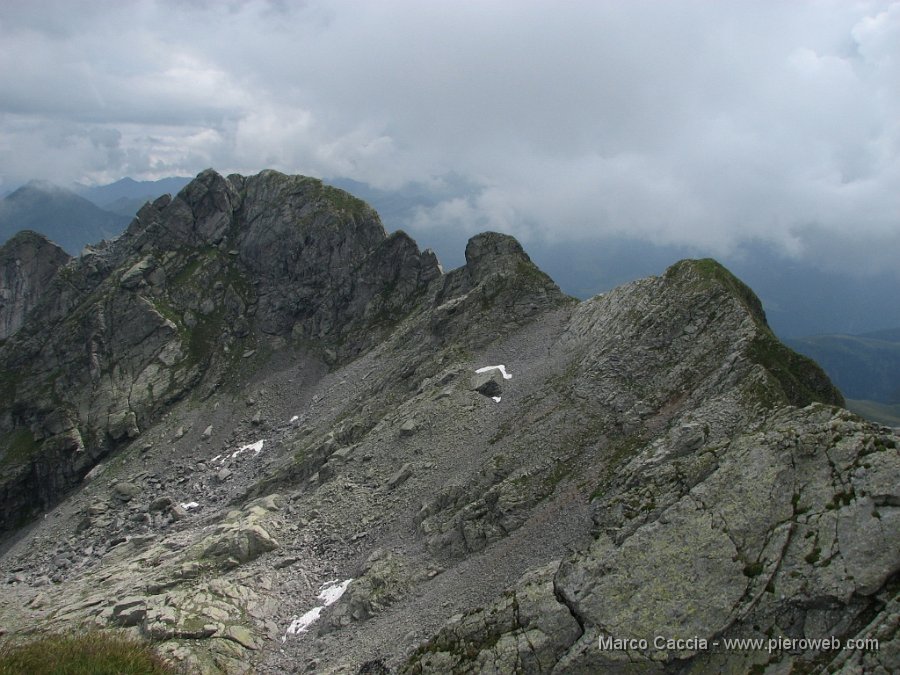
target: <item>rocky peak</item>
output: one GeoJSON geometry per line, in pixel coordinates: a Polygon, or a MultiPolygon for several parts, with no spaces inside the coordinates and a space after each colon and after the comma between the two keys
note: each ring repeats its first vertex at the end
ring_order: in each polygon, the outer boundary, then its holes
{"type": "Polygon", "coordinates": [[[61,267],[70,260],[69,255],[42,235],[29,231],[21,231],[0,247],[0,339],[6,339],[20,328],[31,308],[35,306],[61,267]]]}
{"type": "Polygon", "coordinates": [[[466,267],[475,284],[493,274],[513,272],[519,265],[532,265],[531,260],[517,240],[509,235],[493,232],[479,233],[468,240],[465,251],[466,267]]]}
{"type": "Polygon", "coordinates": [[[845,405],[843,396],[817,364],[809,358],[795,352],[779,341],[768,325],[761,302],[754,292],[719,263],[711,259],[680,261],[666,271],[666,278],[687,288],[696,289],[709,294],[715,302],[720,303],[725,299],[742,307],[754,326],[748,352],[753,361],[764,368],[770,381],[787,403],[800,407],[815,401],[841,406],[845,405]]]}

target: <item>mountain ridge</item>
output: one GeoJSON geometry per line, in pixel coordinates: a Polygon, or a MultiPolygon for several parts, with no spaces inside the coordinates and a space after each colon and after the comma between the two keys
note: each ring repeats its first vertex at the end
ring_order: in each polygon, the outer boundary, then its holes
{"type": "MultiPolygon", "coordinates": [[[[435,255],[421,252],[403,232],[388,236],[375,213],[362,202],[311,179],[264,172],[254,181],[204,171],[174,199],[165,196],[144,207],[120,239],[90,250],[61,272],[47,298],[32,311],[39,316],[0,351],[7,372],[16,372],[46,351],[77,355],[86,343],[90,351],[87,369],[69,356],[52,359],[30,383],[7,381],[2,402],[17,412],[0,427],[7,436],[26,426],[37,438],[47,438],[53,452],[73,450],[77,463],[55,462],[60,476],[36,476],[47,484],[74,484],[119,441],[133,437],[163,407],[197,384],[208,369],[227,368],[233,343],[253,344],[249,315],[262,335],[290,336],[292,340],[313,343],[329,340],[325,358],[333,363],[356,356],[411,310],[422,288],[441,274],[435,255]],[[122,341],[125,347],[141,343],[148,353],[128,367],[137,371],[121,380],[115,370],[122,341]],[[286,209],[294,198],[300,209],[285,219],[282,212],[259,211],[274,199],[282,199],[286,209]],[[337,200],[335,211],[320,207],[321,193],[337,200]],[[239,233],[232,215],[253,225],[239,233]],[[247,204],[240,198],[235,185],[247,189],[247,204]],[[211,288],[218,302],[201,298],[211,288]],[[59,395],[53,392],[92,392],[88,401],[82,393],[59,395]]],[[[470,264],[448,275],[442,294],[456,295],[484,282],[493,261],[509,256],[511,275],[533,268],[519,245],[504,235],[486,235],[472,239],[470,264]]],[[[32,480],[19,488],[19,493],[43,496],[45,507],[51,503],[46,487],[37,486],[32,480]]],[[[561,298],[553,283],[544,276],[537,281],[561,298]]],[[[19,516],[11,509],[1,523],[6,527],[19,516]]]]}
{"type": "Polygon", "coordinates": [[[268,171],[254,176],[221,176],[210,169],[179,193],[145,206],[120,239],[92,249],[63,269],[22,328],[0,347],[4,371],[23,375],[3,382],[4,486],[0,499],[9,514],[46,513],[0,557],[11,601],[0,607],[0,624],[16,636],[53,625],[125,627],[192,672],[365,672],[375,667],[400,672],[578,672],[630,668],[637,672],[746,671],[756,667],[890,667],[897,654],[897,555],[886,543],[900,540],[898,436],[840,409],[842,397],[817,365],[785,348],[772,334],[757,296],[714,260],[690,260],[580,303],[562,293],[510,236],[477,234],[466,245],[466,264],[446,273],[403,232],[388,235],[369,206],[316,180],[268,171]],[[677,645],[680,639],[781,635],[881,636],[880,650],[732,653],[677,645]],[[656,634],[677,639],[672,649],[598,650],[600,638],[648,639],[656,634]],[[326,607],[320,595],[335,578],[345,593],[326,607]],[[9,467],[25,467],[16,488],[9,467]]]}

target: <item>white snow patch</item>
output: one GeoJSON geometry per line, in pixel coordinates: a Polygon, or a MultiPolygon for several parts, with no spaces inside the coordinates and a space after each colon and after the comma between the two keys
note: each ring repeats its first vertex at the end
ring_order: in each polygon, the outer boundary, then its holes
{"type": "Polygon", "coordinates": [[[501,365],[491,366],[487,366],[480,368],[475,371],[476,373],[480,373],[495,369],[499,369],[504,379],[511,379],[512,375],[507,372],[505,365],[501,365]]]}
{"type": "Polygon", "coordinates": [[[323,609],[333,604],[342,596],[353,579],[352,578],[341,582],[336,580],[327,582],[321,586],[320,590],[317,597],[323,604],[308,611],[303,615],[293,619],[286,632],[286,634],[282,639],[283,643],[286,639],[287,635],[295,635],[306,632],[313,623],[318,620],[323,609]]]}
{"type": "Polygon", "coordinates": [[[349,579],[342,582],[334,581],[328,582],[322,586],[318,595],[318,599],[322,601],[325,607],[329,606],[338,600],[342,596],[353,579],[349,579]]]}
{"type": "Polygon", "coordinates": [[[492,397],[491,397],[494,402],[498,403],[501,401],[501,397],[499,396],[494,396],[492,397]]]}
{"type": "Polygon", "coordinates": [[[219,454],[212,458],[210,461],[213,462],[219,461],[222,456],[223,455],[219,454]]]}
{"type": "Polygon", "coordinates": [[[189,510],[197,508],[201,505],[200,504],[194,501],[190,502],[180,503],[181,508],[186,509],[184,510],[189,510]]]}
{"type": "Polygon", "coordinates": [[[289,423],[297,422],[295,421],[299,420],[299,416],[297,415],[293,415],[289,421],[289,423]]]}
{"type": "Polygon", "coordinates": [[[250,450],[254,451],[255,455],[258,455],[261,451],[264,444],[264,440],[260,440],[254,443],[245,445],[235,451],[231,455],[232,460],[237,457],[244,452],[250,450]]]}
{"type": "Polygon", "coordinates": [[[287,634],[295,635],[301,633],[306,632],[309,628],[319,617],[324,607],[320,606],[312,609],[307,612],[302,616],[293,620],[287,630],[287,634]]]}

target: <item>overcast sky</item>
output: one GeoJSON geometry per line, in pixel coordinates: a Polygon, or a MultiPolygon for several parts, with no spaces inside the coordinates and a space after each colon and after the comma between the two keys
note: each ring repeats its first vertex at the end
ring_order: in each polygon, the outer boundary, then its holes
{"type": "Polygon", "coordinates": [[[900,244],[900,2],[676,1],[564,2],[494,1],[222,2],[2,0],[0,12],[0,188],[33,178],[94,183],[194,174],[206,167],[252,174],[266,167],[324,177],[347,177],[392,190],[412,181],[439,184],[449,176],[473,186],[469,192],[419,212],[416,226],[503,230],[528,240],[596,238],[609,233],[634,235],[660,243],[696,245],[714,254],[731,254],[742,241],[771,242],[793,256],[815,257],[862,271],[897,267],[900,244]]]}

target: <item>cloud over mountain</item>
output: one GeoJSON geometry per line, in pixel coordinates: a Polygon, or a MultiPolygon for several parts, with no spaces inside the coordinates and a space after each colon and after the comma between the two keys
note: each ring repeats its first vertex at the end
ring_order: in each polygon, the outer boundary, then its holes
{"type": "Polygon", "coordinates": [[[564,3],[344,3],[182,3],[149,1],[135,4],[18,3],[0,8],[0,173],[6,183],[33,177],[108,182],[127,174],[142,179],[189,174],[211,165],[223,171],[252,171],[267,167],[329,177],[348,177],[387,189],[458,174],[477,187],[423,210],[416,221],[420,227],[505,230],[528,240],[589,238],[610,234],[628,234],[661,243],[694,245],[718,255],[730,252],[743,241],[770,241],[793,255],[817,256],[836,267],[890,268],[898,240],[900,153],[900,3],[564,3]]]}

